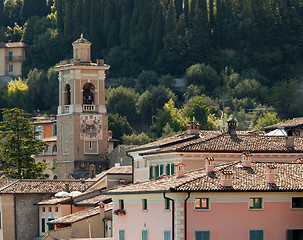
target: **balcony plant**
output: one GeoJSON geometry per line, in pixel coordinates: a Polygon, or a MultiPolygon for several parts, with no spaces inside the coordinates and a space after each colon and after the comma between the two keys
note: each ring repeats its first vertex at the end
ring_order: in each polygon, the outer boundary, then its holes
{"type": "Polygon", "coordinates": [[[122,215],[120,216],[125,215],[126,215],[126,211],[123,209],[116,209],[118,210],[114,210],[114,214],[117,215],[122,215]]]}

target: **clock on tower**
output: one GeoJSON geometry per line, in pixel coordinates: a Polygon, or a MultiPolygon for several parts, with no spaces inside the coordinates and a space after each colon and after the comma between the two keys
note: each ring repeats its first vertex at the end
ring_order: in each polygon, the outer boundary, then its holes
{"type": "Polygon", "coordinates": [[[57,133],[58,157],[57,161],[59,178],[65,178],[72,174],[76,178],[84,177],[88,176],[90,165],[95,165],[98,173],[106,168],[106,157],[108,146],[107,131],[108,133],[108,124],[107,113],[105,105],[105,72],[111,66],[104,64],[104,60],[98,59],[96,63],[92,63],[90,55],[90,49],[91,43],[86,40],[81,33],[81,37],[73,43],[73,58],[70,63],[63,61],[55,68],[59,73],[59,103],[57,115],[57,125],[58,129],[57,133]]]}

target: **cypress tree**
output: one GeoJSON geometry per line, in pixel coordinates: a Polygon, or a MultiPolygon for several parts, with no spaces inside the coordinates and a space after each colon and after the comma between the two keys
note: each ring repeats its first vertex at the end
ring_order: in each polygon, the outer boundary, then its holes
{"type": "Polygon", "coordinates": [[[74,34],[73,27],[74,26],[73,21],[73,16],[74,4],[74,0],[65,0],[66,2],[65,16],[64,23],[64,37],[67,42],[70,42],[74,40],[73,38],[74,34]]]}
{"type": "Polygon", "coordinates": [[[4,0],[0,0],[0,28],[4,27],[4,0]]]}
{"type": "Polygon", "coordinates": [[[64,26],[63,11],[63,0],[56,0],[55,4],[57,12],[57,25],[58,31],[60,35],[63,35],[64,30],[64,26]]]}
{"type": "Polygon", "coordinates": [[[120,31],[119,35],[121,40],[121,43],[122,47],[126,47],[130,44],[129,43],[130,23],[132,14],[133,4],[133,0],[122,0],[122,2],[120,2],[121,14],[120,31]]]}

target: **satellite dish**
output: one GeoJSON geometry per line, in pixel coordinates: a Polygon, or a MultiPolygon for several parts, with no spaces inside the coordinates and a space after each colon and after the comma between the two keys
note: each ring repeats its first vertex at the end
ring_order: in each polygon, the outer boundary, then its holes
{"type": "Polygon", "coordinates": [[[79,191],[72,191],[72,192],[67,195],[71,197],[77,196],[83,193],[79,191]]]}
{"type": "Polygon", "coordinates": [[[64,197],[68,197],[70,195],[66,192],[62,191],[57,193],[53,196],[60,198],[64,197]]]}

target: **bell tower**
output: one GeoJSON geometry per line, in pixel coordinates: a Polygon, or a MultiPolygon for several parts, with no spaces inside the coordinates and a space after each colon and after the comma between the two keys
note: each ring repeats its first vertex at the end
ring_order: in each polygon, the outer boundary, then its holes
{"type": "Polygon", "coordinates": [[[106,157],[108,146],[108,140],[107,136],[108,130],[108,121],[105,103],[105,71],[109,69],[109,65],[104,64],[104,60],[98,59],[96,63],[92,63],[90,56],[90,49],[91,43],[86,40],[81,33],[81,37],[73,43],[73,59],[69,62],[63,61],[55,68],[59,73],[59,103],[57,115],[57,138],[58,154],[57,162],[59,178],[65,178],[72,174],[75,178],[88,177],[89,173],[90,165],[94,165],[98,173],[106,168],[106,157]]]}

